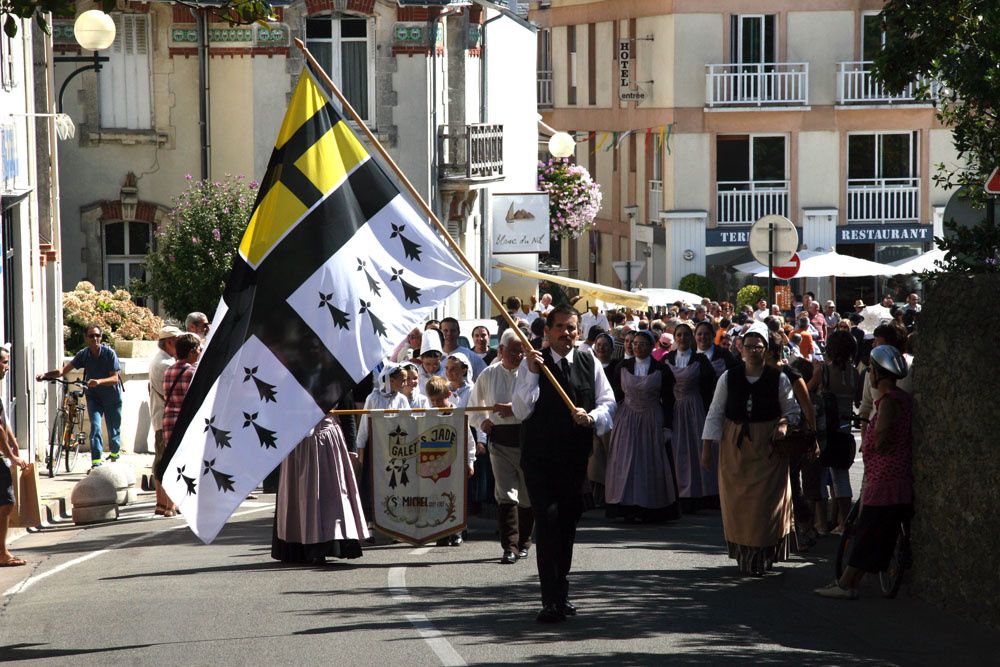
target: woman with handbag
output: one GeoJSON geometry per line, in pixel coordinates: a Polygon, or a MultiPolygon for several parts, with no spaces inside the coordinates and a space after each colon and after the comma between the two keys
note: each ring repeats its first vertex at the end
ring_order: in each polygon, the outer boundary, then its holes
{"type": "Polygon", "coordinates": [[[837,525],[836,532],[841,532],[851,506],[853,494],[849,473],[856,451],[850,423],[853,412],[853,400],[858,381],[853,362],[856,351],[856,341],[848,331],[832,331],[827,342],[824,362],[814,362],[814,374],[809,386],[818,398],[815,402],[819,417],[815,421],[822,426],[818,434],[821,452],[818,460],[804,469],[803,487],[806,497],[814,503],[815,527],[820,536],[828,533],[827,488],[831,488],[836,505],[835,518],[837,525]]]}
{"type": "Polygon", "coordinates": [[[775,368],[766,365],[764,360],[769,340],[769,331],[764,323],[756,322],[745,332],[742,351],[743,364],[726,371],[719,379],[703,431],[702,466],[707,470],[713,466],[713,451],[718,448],[718,481],[724,531],[730,558],[736,559],[740,573],[760,577],[776,562],[787,558],[793,529],[791,493],[787,459],[775,455],[773,440],[785,438],[790,423],[797,423],[800,413],[788,378],[775,368]]]}

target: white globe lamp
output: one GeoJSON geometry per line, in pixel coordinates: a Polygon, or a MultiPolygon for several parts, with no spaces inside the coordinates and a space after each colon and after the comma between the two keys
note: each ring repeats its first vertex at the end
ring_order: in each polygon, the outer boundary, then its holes
{"type": "Polygon", "coordinates": [[[560,131],[552,135],[548,142],[548,150],[555,158],[566,158],[574,155],[576,146],[576,141],[569,133],[560,131]]]}
{"type": "Polygon", "coordinates": [[[94,51],[104,50],[111,46],[116,36],[116,29],[113,19],[107,14],[99,10],[94,9],[83,12],[74,22],[74,35],[76,40],[82,48],[94,51]]]}

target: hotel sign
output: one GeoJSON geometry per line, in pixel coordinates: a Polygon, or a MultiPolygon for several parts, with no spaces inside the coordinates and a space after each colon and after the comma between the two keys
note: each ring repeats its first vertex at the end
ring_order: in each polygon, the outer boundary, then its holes
{"type": "Polygon", "coordinates": [[[645,99],[645,93],[639,90],[632,90],[632,40],[629,38],[622,38],[618,40],[618,66],[619,88],[619,97],[620,101],[630,101],[639,102],[645,99]]]}
{"type": "Polygon", "coordinates": [[[898,225],[875,224],[852,224],[837,227],[837,244],[900,243],[918,243],[931,242],[933,238],[933,229],[931,225],[920,224],[898,225]]]}

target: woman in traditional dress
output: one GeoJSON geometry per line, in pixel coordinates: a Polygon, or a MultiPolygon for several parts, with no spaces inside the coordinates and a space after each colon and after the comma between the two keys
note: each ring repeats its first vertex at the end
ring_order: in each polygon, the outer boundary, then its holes
{"type": "MultiPolygon", "coordinates": [[[[364,409],[369,410],[396,409],[406,409],[410,407],[409,401],[402,391],[406,375],[400,366],[390,361],[384,361],[382,368],[377,374],[374,388],[364,401],[364,409]]],[[[361,416],[355,440],[355,449],[361,472],[361,485],[363,506],[368,515],[372,514],[374,506],[371,470],[371,457],[366,455],[370,426],[370,420],[380,418],[379,414],[361,416]]]]}
{"type": "Polygon", "coordinates": [[[762,577],[773,564],[787,557],[793,532],[791,492],[787,459],[776,454],[771,440],[785,436],[789,422],[799,419],[799,410],[787,376],[764,362],[769,336],[768,328],[760,322],[752,324],[743,337],[743,364],[725,372],[719,380],[705,423],[703,438],[702,465],[707,471],[715,464],[713,451],[718,445],[718,480],[724,532],[730,557],[736,560],[740,573],[762,577]]]}
{"type": "MultiPolygon", "coordinates": [[[[354,442],[354,418],[348,415],[339,418],[327,413],[281,463],[272,538],[272,558],[283,562],[322,564],[327,557],[351,559],[362,556],[361,540],[368,538],[369,534],[348,443],[354,442]]],[[[315,363],[309,365],[316,370],[306,379],[306,386],[313,397],[322,404],[345,408],[354,408],[353,396],[336,377],[332,368],[323,366],[320,360],[322,344],[317,338],[303,352],[315,363]]]]}
{"type": "Polygon", "coordinates": [[[715,344],[716,336],[716,326],[706,319],[695,325],[694,333],[697,351],[705,355],[713,367],[717,378],[721,376],[723,372],[738,364],[739,360],[729,351],[715,344]]]}
{"type": "Polygon", "coordinates": [[[615,417],[610,444],[610,454],[606,477],[606,499],[608,503],[619,505],[619,513],[627,523],[666,521],[680,516],[673,471],[664,441],[664,411],[669,408],[670,400],[667,370],[650,357],[653,347],[653,336],[647,331],[638,331],[633,338],[633,357],[622,361],[619,366],[620,380],[624,399],[615,417]]]}
{"type": "Polygon", "coordinates": [[[674,341],[677,348],[664,356],[664,364],[670,375],[669,384],[673,393],[671,427],[671,446],[676,474],[681,507],[684,512],[694,512],[702,509],[718,507],[718,484],[715,469],[706,471],[701,469],[702,432],[706,413],[711,400],[717,378],[714,368],[709,360],[694,349],[694,331],[688,323],[677,323],[674,333],[674,341]]]}

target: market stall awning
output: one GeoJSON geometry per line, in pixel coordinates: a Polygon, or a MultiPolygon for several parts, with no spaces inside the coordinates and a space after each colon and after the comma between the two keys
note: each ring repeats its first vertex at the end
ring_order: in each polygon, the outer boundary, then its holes
{"type": "Polygon", "coordinates": [[[946,252],[941,249],[936,249],[921,254],[914,257],[910,257],[894,262],[889,263],[889,266],[894,267],[897,274],[908,274],[912,272],[922,272],[926,271],[937,272],[943,271],[940,267],[936,265],[936,262],[945,260],[946,252]]]}
{"type": "Polygon", "coordinates": [[[649,298],[649,305],[653,307],[662,307],[672,305],[679,301],[689,305],[697,305],[701,303],[703,297],[697,295],[683,290],[666,288],[643,288],[635,291],[636,294],[640,294],[649,298]]]}
{"type": "MultiPolygon", "coordinates": [[[[798,253],[801,264],[796,278],[858,277],[869,276],[890,276],[900,272],[891,266],[851,256],[840,254],[834,251],[822,252],[803,250],[798,253]]],[[[755,266],[745,264],[734,268],[742,272],[752,273],[757,277],[768,277],[768,268],[754,262],[755,266]]]]}
{"type": "Polygon", "coordinates": [[[542,280],[578,290],[581,298],[596,302],[603,302],[605,308],[624,307],[646,309],[650,300],[644,295],[572,278],[549,274],[495,262],[494,267],[511,274],[542,281],[542,280]]]}

